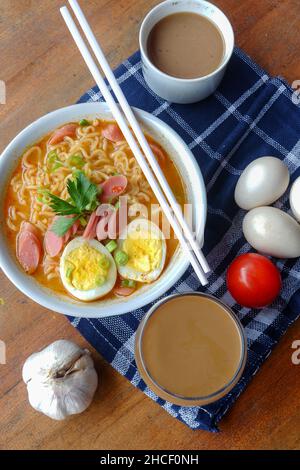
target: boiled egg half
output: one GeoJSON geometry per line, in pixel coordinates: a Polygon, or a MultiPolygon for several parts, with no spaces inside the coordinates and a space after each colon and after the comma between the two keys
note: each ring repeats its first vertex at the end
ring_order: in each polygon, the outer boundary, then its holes
{"type": "Polygon", "coordinates": [[[125,279],[132,280],[144,283],[149,283],[157,279],[160,275],[164,267],[166,258],[166,241],[164,235],[157,225],[147,219],[139,218],[129,223],[120,236],[118,240],[118,248],[114,253],[117,264],[117,268],[120,275],[125,279]],[[118,250],[126,253],[128,260],[126,264],[118,265],[118,250]]]}
{"type": "Polygon", "coordinates": [[[70,294],[79,299],[85,301],[91,301],[104,296],[112,290],[116,282],[117,272],[115,262],[108,250],[98,240],[88,240],[82,237],[76,237],[66,245],[61,257],[60,264],[60,274],[64,286],[70,294]]]}

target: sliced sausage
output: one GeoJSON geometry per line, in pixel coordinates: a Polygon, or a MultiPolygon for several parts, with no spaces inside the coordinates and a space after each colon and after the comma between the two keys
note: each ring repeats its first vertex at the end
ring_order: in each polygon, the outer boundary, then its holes
{"type": "MultiPolygon", "coordinates": [[[[66,233],[63,238],[64,238],[63,242],[64,246],[70,239],[70,238],[75,236],[79,228],[80,224],[79,220],[76,220],[69,230],[66,233]]],[[[71,215],[67,215],[69,216],[64,216],[69,218],[71,217],[75,217],[71,215]]]]}
{"type": "Polygon", "coordinates": [[[71,232],[71,236],[75,236],[80,226],[80,222],[78,219],[73,225],[70,230],[71,232]]]}
{"type": "Polygon", "coordinates": [[[75,137],[76,135],[76,130],[78,126],[77,124],[68,124],[54,132],[48,143],[51,145],[55,145],[63,141],[65,137],[75,137]]]}
{"type": "Polygon", "coordinates": [[[54,257],[58,255],[61,251],[63,247],[65,242],[64,237],[61,237],[52,232],[50,227],[45,234],[44,240],[45,248],[46,251],[50,257],[54,257]]]}
{"type": "Polygon", "coordinates": [[[36,270],[39,264],[41,257],[42,252],[42,248],[41,243],[37,236],[33,232],[26,230],[22,230],[19,234],[17,240],[17,257],[19,262],[25,271],[29,274],[33,274],[36,270]]]}
{"type": "Polygon", "coordinates": [[[71,237],[71,229],[69,229],[62,238],[63,238],[63,246],[67,244],[71,237]]]}
{"type": "Polygon", "coordinates": [[[135,290],[134,288],[127,287],[123,287],[122,286],[118,287],[115,287],[113,291],[117,296],[128,296],[132,294],[135,290]]]}
{"type": "Polygon", "coordinates": [[[118,125],[114,123],[109,123],[111,124],[107,124],[106,127],[101,130],[101,132],[102,136],[111,141],[116,142],[122,141],[125,140],[123,135],[118,125]]]}
{"type": "Polygon", "coordinates": [[[45,234],[44,240],[44,244],[46,252],[47,252],[50,257],[54,257],[58,255],[62,249],[65,243],[69,240],[70,236],[69,234],[70,234],[71,229],[63,236],[59,236],[52,231],[52,227],[54,222],[59,218],[56,215],[53,219],[52,223],[48,229],[45,234]]]}
{"type": "Polygon", "coordinates": [[[100,219],[95,210],[91,215],[89,219],[88,223],[84,231],[83,236],[85,238],[89,240],[90,240],[96,237],[96,230],[98,222],[100,219]]]}
{"type": "Polygon", "coordinates": [[[20,232],[21,231],[28,231],[32,233],[39,239],[41,235],[40,231],[36,226],[29,222],[25,221],[24,220],[21,224],[20,232]]]}
{"type": "Polygon", "coordinates": [[[112,201],[112,200],[122,194],[126,189],[128,182],[126,176],[122,175],[116,175],[109,178],[108,178],[105,182],[101,184],[102,192],[101,197],[101,201],[104,203],[108,203],[112,201]]]}

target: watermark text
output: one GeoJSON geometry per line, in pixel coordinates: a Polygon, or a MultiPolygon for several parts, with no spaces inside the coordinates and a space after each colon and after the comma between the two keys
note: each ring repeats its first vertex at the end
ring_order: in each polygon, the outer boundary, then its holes
{"type": "Polygon", "coordinates": [[[292,354],[291,359],[293,364],[295,365],[299,365],[300,363],[300,340],[296,340],[294,341],[293,342],[291,348],[295,350],[292,354]]]}
{"type": "Polygon", "coordinates": [[[4,365],[5,363],[6,365],[6,346],[4,341],[0,340],[0,364],[4,365]]]}
{"type": "Polygon", "coordinates": [[[0,80],[0,106],[2,103],[2,105],[6,104],[6,86],[4,81],[2,80],[0,80]]]}

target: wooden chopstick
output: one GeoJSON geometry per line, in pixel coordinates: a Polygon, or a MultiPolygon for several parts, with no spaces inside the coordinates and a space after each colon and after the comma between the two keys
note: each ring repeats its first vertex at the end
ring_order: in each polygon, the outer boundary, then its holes
{"type": "MultiPolygon", "coordinates": [[[[200,249],[197,249],[198,256],[197,255],[194,249],[190,249],[188,241],[183,234],[189,233],[186,237],[194,237],[185,221],[188,231],[186,232],[184,228],[173,214],[162,190],[155,178],[140,148],[127,124],[125,117],[120,108],[115,101],[106,84],[100,72],[75,23],[67,7],[62,7],[60,11],[69,30],[82,56],[94,79],[110,109],[124,136],[155,195],[162,209],[174,231],[185,253],[192,265],[199,280],[202,285],[207,285],[207,280],[205,274],[209,269],[207,263],[200,249]],[[201,263],[197,256],[201,258],[201,263]],[[199,256],[200,251],[202,256],[199,256]],[[204,268],[202,267],[203,262],[204,268]]],[[[146,141],[146,145],[144,145],[148,155],[149,163],[156,160],[145,138],[140,142],[146,141]]],[[[140,129],[139,134],[143,134],[136,119],[132,112],[135,122],[134,127],[140,129]]],[[[123,93],[121,92],[123,96],[121,105],[126,101],[128,109],[130,108],[123,93]]],[[[153,169],[155,173],[163,173],[157,164],[159,170],[153,169]]],[[[109,77],[113,74],[108,64],[106,67],[110,70],[109,77]]],[[[174,207],[178,207],[176,201],[173,195],[175,203],[174,207]]],[[[72,0],[73,7],[76,3],[72,0]]],[[[130,125],[132,123],[128,118],[130,125]]],[[[192,242],[191,247],[193,248],[192,242]]]]}

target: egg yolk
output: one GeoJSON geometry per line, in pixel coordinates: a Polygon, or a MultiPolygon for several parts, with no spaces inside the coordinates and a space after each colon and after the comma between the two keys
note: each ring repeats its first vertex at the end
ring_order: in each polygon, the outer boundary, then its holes
{"type": "Polygon", "coordinates": [[[105,283],[109,269],[109,259],[97,250],[86,243],[71,251],[65,258],[65,272],[69,283],[75,288],[79,290],[86,291],[99,287],[105,283]]]}
{"type": "Polygon", "coordinates": [[[142,273],[148,273],[160,267],[162,256],[162,240],[158,238],[154,238],[149,232],[134,232],[129,234],[123,244],[123,249],[127,254],[129,259],[127,265],[129,267],[142,273]]]}

